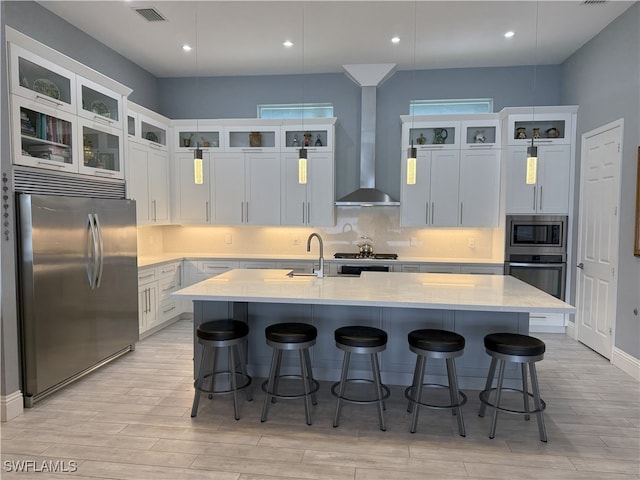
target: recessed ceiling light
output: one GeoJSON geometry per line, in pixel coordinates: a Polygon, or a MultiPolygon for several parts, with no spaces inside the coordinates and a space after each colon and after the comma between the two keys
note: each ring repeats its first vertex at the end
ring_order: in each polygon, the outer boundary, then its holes
{"type": "Polygon", "coordinates": [[[188,52],[192,50],[192,48],[189,44],[186,44],[182,45],[182,47],[183,51],[188,52]]]}
{"type": "Polygon", "coordinates": [[[515,32],[513,31],[509,31],[504,34],[505,39],[506,38],[513,38],[515,36],[515,32]]]}
{"type": "Polygon", "coordinates": [[[392,43],[396,44],[400,42],[400,38],[396,36],[394,36],[391,40],[392,43]]]}
{"type": "Polygon", "coordinates": [[[283,42],[283,45],[288,48],[292,47],[295,44],[289,40],[287,40],[283,42]]]}

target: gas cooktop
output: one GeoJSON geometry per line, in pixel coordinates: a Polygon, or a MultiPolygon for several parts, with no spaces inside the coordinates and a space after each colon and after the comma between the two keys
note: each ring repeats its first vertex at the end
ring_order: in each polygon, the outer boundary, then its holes
{"type": "Polygon", "coordinates": [[[395,260],[398,258],[398,254],[376,253],[365,255],[358,253],[335,253],[333,258],[340,259],[362,259],[385,260],[395,260]]]}

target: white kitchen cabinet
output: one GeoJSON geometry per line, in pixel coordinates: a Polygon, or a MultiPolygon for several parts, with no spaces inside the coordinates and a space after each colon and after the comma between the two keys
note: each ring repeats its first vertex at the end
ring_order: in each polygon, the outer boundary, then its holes
{"type": "Polygon", "coordinates": [[[79,132],[78,137],[80,144],[76,147],[80,154],[78,169],[79,173],[110,178],[124,179],[125,175],[122,155],[124,142],[122,127],[106,126],[102,123],[82,118],[78,121],[79,132]]]}
{"type": "Polygon", "coordinates": [[[184,303],[171,297],[171,293],[183,288],[182,261],[159,265],[157,268],[158,274],[158,294],[159,298],[158,315],[158,324],[169,321],[178,316],[185,311],[191,311],[190,305],[185,308],[184,303]]]}
{"type": "Polygon", "coordinates": [[[123,124],[123,103],[122,96],[103,86],[97,83],[79,76],[76,80],[78,104],[77,109],[78,116],[95,123],[122,130],[123,124]]]}
{"type": "Polygon", "coordinates": [[[246,269],[273,269],[277,268],[277,261],[257,260],[253,260],[249,261],[239,261],[239,268],[246,269]]]}
{"type": "Polygon", "coordinates": [[[213,222],[212,213],[211,192],[213,181],[210,152],[203,152],[203,162],[202,183],[195,183],[194,160],[193,153],[174,153],[173,162],[175,178],[174,185],[174,197],[173,219],[175,223],[186,224],[208,224],[213,222]]]}
{"type": "Polygon", "coordinates": [[[193,284],[221,274],[232,269],[239,268],[239,262],[236,260],[189,260],[185,262],[186,269],[185,272],[187,274],[184,284],[185,287],[193,284]]]}
{"type": "Polygon", "coordinates": [[[464,264],[460,266],[460,273],[465,274],[481,274],[498,275],[502,275],[504,271],[504,266],[502,265],[464,264]]]}
{"type": "Polygon", "coordinates": [[[314,273],[314,268],[318,268],[317,262],[311,261],[280,261],[276,263],[276,268],[281,269],[290,270],[296,273],[314,273]]]}
{"type": "Polygon", "coordinates": [[[225,146],[224,140],[225,138],[223,122],[219,120],[173,120],[171,123],[173,134],[173,151],[183,153],[190,152],[193,157],[194,148],[201,148],[203,152],[216,153],[224,150],[225,146]]]}
{"type": "Polygon", "coordinates": [[[440,273],[453,274],[460,273],[460,266],[455,264],[445,264],[423,263],[411,263],[409,264],[401,264],[401,271],[411,273],[440,273]]]}
{"type": "Polygon", "coordinates": [[[507,129],[507,144],[515,146],[529,146],[533,137],[535,145],[574,144],[573,133],[574,117],[577,107],[519,107],[521,108],[505,109],[505,113],[508,114],[507,129]]]}
{"type": "Polygon", "coordinates": [[[130,141],[128,150],[127,175],[127,192],[129,198],[136,200],[137,225],[164,224],[169,223],[169,161],[167,152],[152,145],[147,145],[130,141]]]}
{"type": "Polygon", "coordinates": [[[401,183],[401,227],[493,227],[498,226],[500,190],[500,157],[501,133],[499,116],[493,114],[472,115],[445,115],[440,117],[402,116],[401,183]],[[417,150],[416,184],[407,184],[407,149],[412,146],[417,150]]]}
{"type": "MultiPolygon", "coordinates": [[[[448,149],[431,150],[427,149],[417,149],[416,184],[409,185],[403,182],[401,188],[401,208],[400,223],[402,227],[446,227],[458,225],[459,205],[458,189],[460,170],[460,150],[448,149]]],[[[406,179],[406,157],[402,163],[401,179],[406,179]]]]}
{"type": "Polygon", "coordinates": [[[224,143],[224,147],[226,152],[247,153],[269,152],[271,153],[280,152],[281,120],[261,120],[254,124],[249,124],[246,119],[239,119],[233,120],[231,119],[226,121],[224,130],[225,134],[224,143]]]}
{"type": "Polygon", "coordinates": [[[521,146],[514,146],[508,147],[507,163],[507,187],[506,206],[507,214],[569,214],[572,155],[572,145],[560,144],[553,145],[542,145],[538,147],[538,156],[535,183],[527,184],[527,147],[521,146]]]}
{"type": "Polygon", "coordinates": [[[20,45],[10,41],[11,124],[13,153],[12,158],[13,163],[57,171],[120,179],[124,179],[124,135],[122,118],[123,104],[131,90],[46,46],[25,38],[19,40],[20,45]],[[29,51],[25,46],[35,50],[38,54],[29,51]]]}
{"type": "Polygon", "coordinates": [[[255,225],[280,225],[280,153],[246,152],[244,153],[229,153],[217,155],[213,160],[213,191],[212,193],[215,224],[238,225],[242,224],[255,225]]]}
{"type": "Polygon", "coordinates": [[[65,112],[76,115],[76,73],[62,67],[55,62],[37,55],[13,43],[10,46],[11,62],[10,76],[11,80],[11,92],[47,108],[65,112]]]}
{"type": "Polygon", "coordinates": [[[281,221],[282,225],[301,226],[333,226],[335,222],[335,180],[334,155],[330,152],[320,152],[309,149],[308,153],[307,166],[307,184],[299,184],[299,176],[298,153],[282,153],[282,164],[281,221]]]}
{"type": "Polygon", "coordinates": [[[140,268],[138,271],[138,304],[139,326],[139,332],[142,333],[148,330],[157,322],[158,312],[158,285],[157,270],[154,266],[147,268],[140,268]]]}
{"type": "Polygon", "coordinates": [[[307,148],[309,152],[317,152],[334,153],[334,139],[336,118],[306,119],[304,121],[282,120],[281,133],[281,152],[296,153],[301,148],[307,148]]]}
{"type": "Polygon", "coordinates": [[[501,150],[497,148],[488,147],[484,148],[473,148],[460,150],[460,171],[459,194],[460,209],[459,226],[468,227],[497,227],[499,222],[500,188],[500,178],[501,150]]]}
{"type": "Polygon", "coordinates": [[[12,95],[12,130],[13,163],[59,171],[78,173],[78,143],[76,139],[76,117],[65,110],[53,108],[40,102],[26,99],[16,95],[12,95]]]}

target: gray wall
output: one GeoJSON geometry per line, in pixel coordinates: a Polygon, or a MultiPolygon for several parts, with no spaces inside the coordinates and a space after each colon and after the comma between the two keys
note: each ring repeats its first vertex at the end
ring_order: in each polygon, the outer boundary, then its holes
{"type": "MultiPolygon", "coordinates": [[[[170,118],[255,118],[257,105],[267,103],[329,102],[333,104],[338,122],[336,133],[336,193],[339,198],[359,187],[359,156],[360,88],[343,73],[338,74],[241,77],[176,78],[159,79],[160,113],[170,118]]],[[[396,73],[378,88],[377,130],[376,139],[376,185],[399,200],[400,193],[401,130],[400,117],[409,113],[409,100],[422,99],[493,98],[495,112],[506,106],[560,105],[560,66],[539,66],[536,70],[536,87],[533,95],[533,67],[485,68],[436,70],[396,73]]]]}
{"type": "Polygon", "coordinates": [[[7,25],[105,75],[133,89],[130,100],[153,110],[157,110],[158,104],[157,79],[148,72],[77,28],[33,1],[3,1],[5,8],[4,20],[7,25]]]}
{"type": "MultiPolygon", "coordinates": [[[[577,140],[578,150],[576,158],[580,158],[580,144],[582,134],[620,118],[624,118],[622,175],[620,213],[617,316],[615,335],[615,346],[636,358],[640,358],[640,319],[633,309],[640,309],[640,258],[633,256],[637,168],[637,154],[640,138],[640,3],[636,3],[564,63],[563,68],[562,98],[567,103],[579,105],[577,140]]],[[[579,164],[576,173],[578,179],[580,173],[579,164]]],[[[578,187],[575,196],[579,195],[578,187]]]]}

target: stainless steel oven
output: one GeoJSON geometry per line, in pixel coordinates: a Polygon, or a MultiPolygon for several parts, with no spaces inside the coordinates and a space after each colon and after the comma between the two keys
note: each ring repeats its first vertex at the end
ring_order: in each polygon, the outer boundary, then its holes
{"type": "Polygon", "coordinates": [[[562,300],[565,300],[567,241],[567,216],[513,216],[507,216],[505,259],[505,275],[511,275],[562,300]]]}

